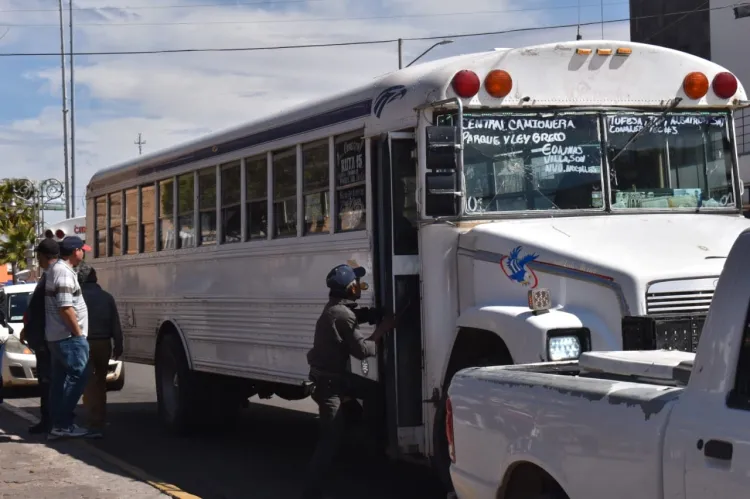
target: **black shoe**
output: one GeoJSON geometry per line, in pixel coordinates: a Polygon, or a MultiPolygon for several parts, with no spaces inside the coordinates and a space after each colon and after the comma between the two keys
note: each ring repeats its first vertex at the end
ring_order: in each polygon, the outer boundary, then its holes
{"type": "Polygon", "coordinates": [[[43,422],[40,422],[40,423],[33,425],[28,428],[28,432],[31,434],[39,434],[48,433],[49,431],[48,425],[43,422]]]}

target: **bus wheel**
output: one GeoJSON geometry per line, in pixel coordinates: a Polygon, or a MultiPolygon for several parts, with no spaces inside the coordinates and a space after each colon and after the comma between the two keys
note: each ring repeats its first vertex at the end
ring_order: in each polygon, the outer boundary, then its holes
{"type": "Polygon", "coordinates": [[[184,434],[192,429],[193,417],[199,408],[196,393],[198,389],[195,374],[190,371],[185,353],[178,335],[168,334],[161,339],[157,346],[155,371],[158,412],[161,421],[172,433],[184,434]]]}

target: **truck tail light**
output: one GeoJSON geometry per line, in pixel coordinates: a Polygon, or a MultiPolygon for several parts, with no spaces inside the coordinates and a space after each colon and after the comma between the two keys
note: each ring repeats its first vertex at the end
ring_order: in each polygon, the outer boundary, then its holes
{"type": "Polygon", "coordinates": [[[449,455],[451,462],[455,463],[456,461],[454,441],[454,434],[453,415],[452,404],[450,398],[446,398],[446,434],[447,438],[449,455]]]}

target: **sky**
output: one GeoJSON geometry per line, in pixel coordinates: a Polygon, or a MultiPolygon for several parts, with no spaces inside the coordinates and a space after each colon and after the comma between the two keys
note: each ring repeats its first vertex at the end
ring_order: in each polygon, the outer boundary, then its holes
{"type": "MultiPolygon", "coordinates": [[[[243,52],[86,56],[75,56],[75,215],[85,215],[85,186],[96,171],[139,156],[136,140],[142,134],[144,155],[211,133],[268,116],[291,106],[341,92],[398,69],[397,43],[388,44],[243,52]]],[[[168,49],[260,47],[437,36],[570,24],[601,21],[603,4],[604,20],[628,19],[628,0],[336,0],[78,0],[73,2],[75,52],[113,52],[168,49]]],[[[0,178],[64,179],[59,13],[57,0],[0,0],[0,178]],[[57,53],[53,56],[2,56],[15,53],[57,53]]],[[[454,43],[435,48],[419,62],[465,53],[575,39],[575,27],[454,39],[454,43]]],[[[405,40],[402,50],[405,65],[435,42],[405,40]]],[[[604,24],[605,39],[629,40],[629,22],[604,24]]],[[[581,28],[584,39],[602,39],[601,24],[581,28]]],[[[69,41],[67,1],[64,16],[66,53],[69,41]]],[[[64,212],[46,214],[48,223],[64,219],[64,212]]],[[[70,59],[66,58],[66,79],[70,78],[70,59]]]]}

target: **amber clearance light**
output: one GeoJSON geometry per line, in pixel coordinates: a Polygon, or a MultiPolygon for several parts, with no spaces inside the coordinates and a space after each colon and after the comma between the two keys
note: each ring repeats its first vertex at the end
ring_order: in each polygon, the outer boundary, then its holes
{"type": "Polygon", "coordinates": [[[683,84],[683,89],[685,93],[690,99],[697,100],[703,98],[708,93],[709,87],[709,81],[706,75],[700,72],[690,72],[685,78],[683,84]]]}
{"type": "Polygon", "coordinates": [[[512,91],[513,81],[509,73],[503,70],[493,70],[486,76],[484,84],[487,93],[493,97],[500,98],[504,98],[512,91]]]}

